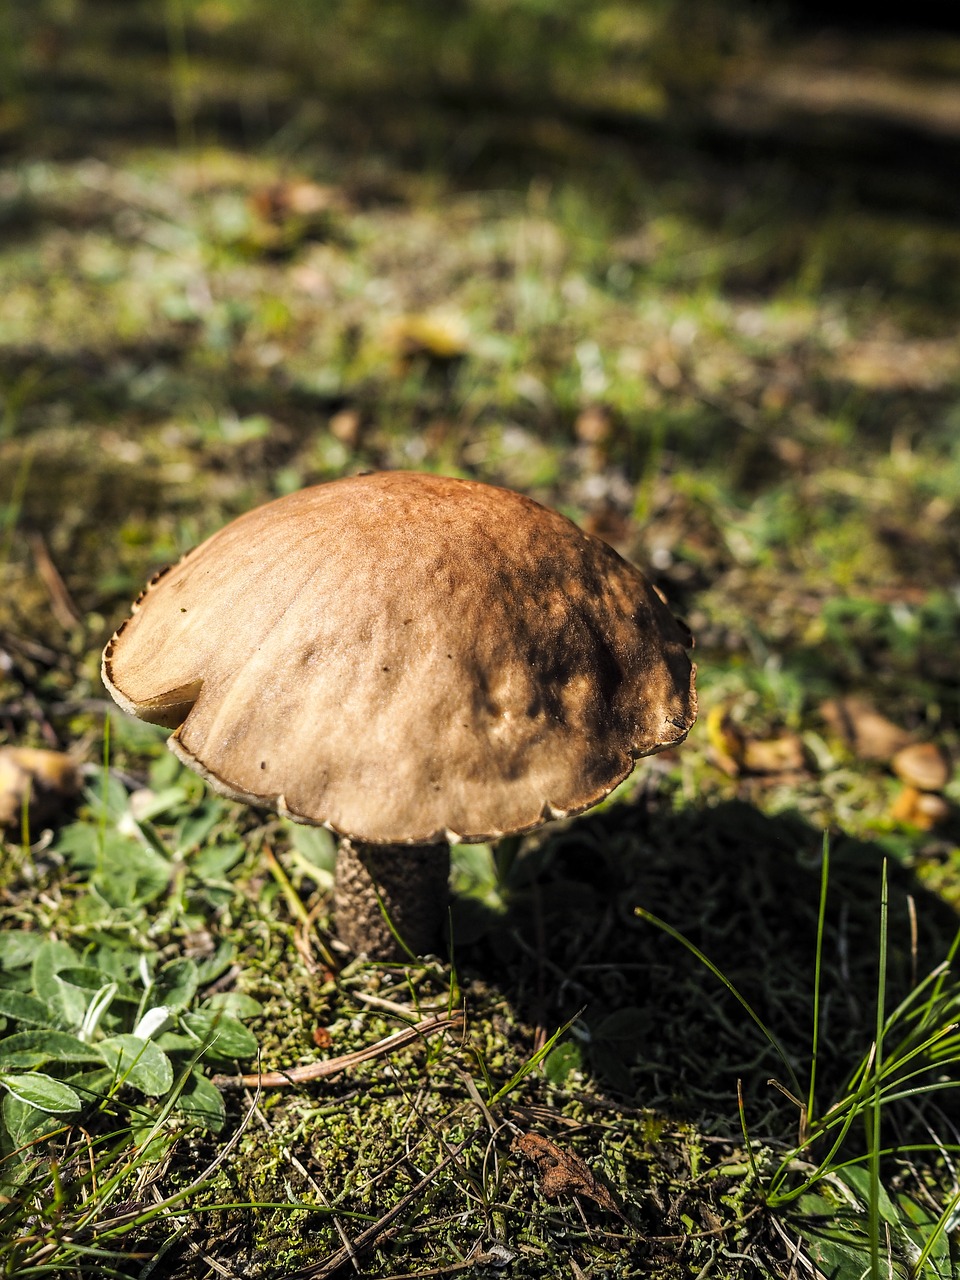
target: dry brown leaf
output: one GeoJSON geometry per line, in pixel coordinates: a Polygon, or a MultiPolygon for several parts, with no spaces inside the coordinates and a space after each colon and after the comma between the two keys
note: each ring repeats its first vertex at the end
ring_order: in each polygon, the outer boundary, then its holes
{"type": "Polygon", "coordinates": [[[548,1200],[566,1196],[581,1195],[591,1200],[602,1208],[623,1217],[622,1210],[608,1188],[598,1181],[587,1165],[577,1156],[561,1148],[544,1136],[532,1133],[519,1134],[512,1143],[512,1148],[536,1165],[540,1190],[548,1200]]]}
{"type": "Polygon", "coordinates": [[[861,760],[888,761],[900,750],[911,742],[911,735],[906,731],[881,714],[865,699],[855,696],[826,700],[820,707],[821,714],[833,733],[847,744],[861,760]]]}
{"type": "Polygon", "coordinates": [[[906,786],[896,798],[890,809],[890,816],[895,822],[911,825],[925,832],[946,821],[951,815],[951,805],[941,796],[932,792],[921,791],[911,786],[906,786]]]}
{"type": "Polygon", "coordinates": [[[348,206],[343,193],[335,187],[324,185],[301,179],[279,181],[256,191],[250,197],[252,205],[260,217],[279,224],[291,217],[306,219],[316,218],[332,213],[344,213],[348,206]]]}
{"type": "Polygon", "coordinates": [[[78,790],[78,777],[75,764],[67,755],[54,751],[30,748],[2,747],[0,751],[0,827],[14,832],[19,829],[24,803],[28,804],[28,819],[32,829],[53,822],[78,790]]]}
{"type": "Polygon", "coordinates": [[[744,773],[763,774],[780,774],[800,771],[806,769],[806,757],[801,739],[795,733],[783,733],[771,738],[751,738],[733,721],[722,706],[713,708],[707,718],[707,731],[711,757],[714,763],[732,778],[744,773]]]}
{"type": "Polygon", "coordinates": [[[786,733],[775,738],[747,740],[743,744],[742,761],[743,769],[747,772],[763,774],[769,774],[801,771],[807,766],[802,742],[798,735],[791,733],[786,733]]]}
{"type": "Polygon", "coordinates": [[[925,792],[934,792],[942,790],[947,784],[950,778],[950,764],[943,750],[935,744],[929,743],[914,743],[901,748],[895,755],[891,763],[894,771],[909,786],[925,792]]]}

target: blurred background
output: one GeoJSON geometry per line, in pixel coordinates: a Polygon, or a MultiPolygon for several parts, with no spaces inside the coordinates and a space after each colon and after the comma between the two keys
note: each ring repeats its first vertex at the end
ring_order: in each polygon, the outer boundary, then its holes
{"type": "MultiPolygon", "coordinates": [[[[837,763],[829,743],[856,744],[825,703],[864,695],[906,731],[950,741],[960,718],[954,643],[960,618],[960,351],[956,337],[960,299],[960,37],[951,7],[928,2],[902,10],[900,26],[864,25],[852,7],[673,0],[610,4],[597,0],[163,0],[4,0],[0,121],[0,511],[2,515],[0,627],[10,640],[1,726],[10,741],[39,732],[25,688],[44,705],[81,709],[100,698],[97,651],[146,577],[245,508],[292,489],[372,466],[443,470],[513,486],[560,507],[648,568],[697,634],[706,709],[716,708],[700,790],[780,786],[808,814],[890,825],[888,780],[869,798],[823,785],[837,763]],[[736,735],[780,743],[771,768],[745,767],[736,735]]],[[[45,711],[44,738],[63,739],[54,711],[45,711]]]]}

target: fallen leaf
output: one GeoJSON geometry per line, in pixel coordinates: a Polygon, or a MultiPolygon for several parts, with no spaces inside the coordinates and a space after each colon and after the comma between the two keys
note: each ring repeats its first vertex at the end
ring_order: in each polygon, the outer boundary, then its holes
{"type": "Polygon", "coordinates": [[[743,757],[744,736],[737,726],[733,724],[726,710],[721,704],[712,708],[706,717],[706,729],[711,758],[714,764],[731,777],[736,777],[740,774],[743,757]]]}
{"type": "Polygon", "coordinates": [[[468,351],[468,334],[465,322],[459,315],[451,313],[432,312],[399,317],[391,322],[386,331],[386,342],[401,364],[405,365],[418,356],[425,356],[438,362],[449,362],[463,357],[468,351]]]}
{"type": "Polygon", "coordinates": [[[888,761],[901,749],[910,743],[912,735],[881,714],[865,699],[855,696],[826,700],[820,707],[821,714],[833,733],[844,741],[860,759],[867,760],[888,761]]]}
{"type": "Polygon", "coordinates": [[[707,718],[707,735],[713,762],[732,778],[744,773],[767,775],[803,771],[806,767],[806,756],[802,742],[798,735],[785,732],[770,738],[756,738],[748,736],[732,719],[721,705],[712,709],[707,718]]]}
{"type": "Polygon", "coordinates": [[[273,183],[252,193],[250,204],[255,217],[246,237],[249,248],[258,252],[283,255],[291,252],[307,239],[326,239],[335,227],[337,217],[347,212],[349,207],[342,193],[335,188],[297,179],[273,183]]]}
{"type": "Polygon", "coordinates": [[[928,831],[948,820],[952,812],[950,804],[939,794],[923,791],[911,786],[906,786],[895,799],[890,810],[890,816],[895,822],[909,825],[924,831],[928,831]]]}
{"type": "Polygon", "coordinates": [[[276,223],[281,223],[291,217],[308,219],[320,217],[333,212],[340,213],[347,211],[347,203],[342,193],[337,188],[297,179],[277,182],[256,191],[251,195],[251,203],[260,217],[276,223]]]}
{"type": "Polygon", "coordinates": [[[66,755],[55,750],[9,747],[0,747],[0,827],[13,832],[19,830],[24,802],[28,804],[28,818],[31,828],[47,825],[57,818],[78,789],[78,777],[75,763],[66,755]]]}
{"type": "Polygon", "coordinates": [[[774,738],[766,739],[747,739],[743,746],[743,768],[746,772],[769,774],[801,771],[807,766],[802,740],[795,734],[787,733],[774,738]]]}
{"type": "Polygon", "coordinates": [[[512,1143],[512,1148],[536,1165],[540,1190],[547,1199],[555,1199],[565,1195],[581,1195],[593,1201],[602,1208],[623,1217],[622,1210],[608,1188],[598,1181],[587,1165],[577,1156],[564,1150],[542,1135],[527,1133],[518,1135],[512,1143]]]}
{"type": "Polygon", "coordinates": [[[894,772],[911,787],[926,792],[934,792],[942,790],[948,783],[951,771],[949,762],[944,752],[935,743],[912,743],[900,749],[894,756],[891,763],[894,772]]]}

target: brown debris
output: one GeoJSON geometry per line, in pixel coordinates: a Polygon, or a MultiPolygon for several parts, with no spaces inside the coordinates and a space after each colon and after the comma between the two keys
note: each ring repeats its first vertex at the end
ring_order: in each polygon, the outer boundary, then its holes
{"type": "Polygon", "coordinates": [[[51,609],[56,620],[64,630],[70,630],[80,625],[82,618],[50,554],[43,537],[38,533],[27,535],[38,574],[49,596],[51,609]]]}
{"type": "Polygon", "coordinates": [[[398,316],[388,325],[385,336],[387,348],[394,354],[399,369],[405,369],[419,356],[439,364],[444,364],[464,358],[469,349],[469,337],[465,323],[459,315],[438,312],[398,316]]]}
{"type": "Polygon", "coordinates": [[[890,817],[896,822],[913,826],[923,831],[928,831],[946,822],[953,812],[949,802],[940,795],[933,792],[922,791],[912,786],[906,786],[897,797],[890,808],[890,817]]]}
{"type": "Polygon", "coordinates": [[[578,415],[574,424],[574,430],[577,440],[584,444],[601,447],[609,443],[613,430],[613,421],[609,410],[600,405],[591,405],[583,409],[578,415]]]}
{"type": "Polygon", "coordinates": [[[540,1191],[548,1199],[579,1195],[586,1197],[604,1209],[623,1217],[622,1209],[608,1188],[598,1180],[585,1163],[577,1156],[561,1148],[549,1139],[539,1134],[525,1133],[517,1136],[510,1146],[536,1165],[540,1191]]]}
{"type": "Polygon", "coordinates": [[[934,792],[942,790],[949,782],[951,771],[949,761],[941,748],[933,743],[913,743],[902,748],[895,754],[891,762],[893,770],[908,786],[924,792],[934,792]]]}
{"type": "Polygon", "coordinates": [[[331,1077],[371,1060],[383,1057],[424,1039],[427,1035],[450,1031],[458,1033],[463,1029],[463,1015],[458,1011],[450,1015],[432,1015],[367,1047],[332,1058],[283,1070],[253,1073],[239,1076],[219,1075],[213,1077],[213,1083],[222,1089],[245,1088],[272,1088],[293,1086],[331,1077]]]}
{"type": "Polygon", "coordinates": [[[792,774],[806,770],[807,762],[802,741],[796,733],[784,732],[770,738],[752,738],[737,725],[721,705],[713,709],[707,719],[707,731],[711,758],[714,764],[731,777],[737,777],[743,774],[772,775],[792,774]]]}
{"type": "Polygon", "coordinates": [[[50,824],[58,818],[79,788],[75,763],[63,753],[41,749],[9,747],[0,747],[0,828],[15,834],[19,829],[25,802],[31,831],[50,824]]]}
{"type": "Polygon", "coordinates": [[[900,750],[911,742],[911,735],[878,712],[867,700],[857,696],[849,696],[822,702],[820,712],[831,731],[851,748],[857,757],[863,760],[888,761],[900,750]]]}
{"type": "Polygon", "coordinates": [[[331,418],[329,424],[329,429],[334,438],[351,450],[356,450],[360,443],[362,431],[362,421],[360,413],[356,409],[346,408],[334,414],[331,418]]]}

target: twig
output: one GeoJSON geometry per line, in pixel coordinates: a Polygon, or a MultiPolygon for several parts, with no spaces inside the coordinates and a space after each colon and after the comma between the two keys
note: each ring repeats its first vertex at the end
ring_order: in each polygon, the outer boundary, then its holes
{"type": "Polygon", "coordinates": [[[50,554],[42,535],[37,532],[32,532],[27,536],[38,574],[49,596],[52,611],[56,620],[64,630],[70,630],[81,624],[82,618],[50,554]]]}
{"type": "Polygon", "coordinates": [[[376,1009],[390,1013],[396,1016],[409,1017],[420,1011],[394,1001],[359,990],[348,990],[347,994],[352,999],[376,1009]]]}
{"type": "Polygon", "coordinates": [[[418,1271],[392,1275],[384,1280],[429,1280],[434,1277],[443,1277],[487,1265],[502,1268],[504,1264],[503,1256],[493,1251],[487,1251],[480,1253],[475,1253],[464,1261],[418,1271]]]}
{"type": "Polygon", "coordinates": [[[271,1088],[300,1084],[336,1075],[364,1062],[384,1056],[408,1045],[429,1034],[462,1028],[462,1014],[458,1012],[449,1016],[433,1016],[362,1049],[333,1058],[285,1070],[253,1074],[236,1077],[221,1075],[213,1077],[213,1083],[222,1089],[248,1087],[271,1088]]]}

